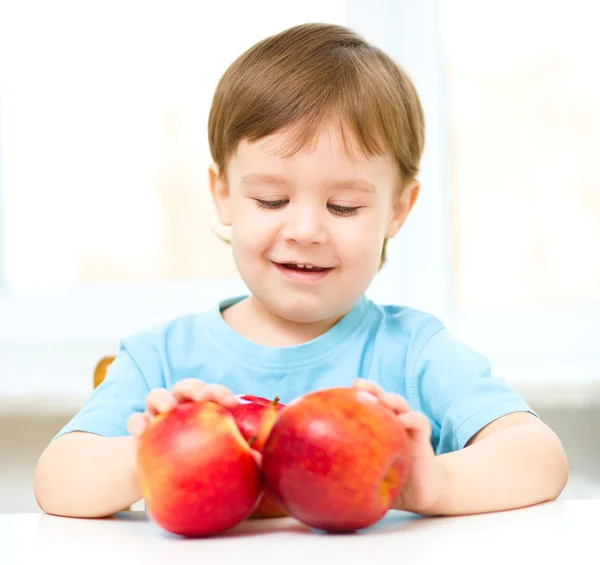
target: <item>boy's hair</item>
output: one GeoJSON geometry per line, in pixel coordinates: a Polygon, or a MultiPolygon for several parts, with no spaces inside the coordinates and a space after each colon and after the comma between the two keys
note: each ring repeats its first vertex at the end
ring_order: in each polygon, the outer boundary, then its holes
{"type": "MultiPolygon", "coordinates": [[[[290,146],[280,148],[283,155],[291,155],[314,141],[321,126],[329,121],[337,124],[347,153],[352,152],[352,140],[369,157],[389,151],[395,157],[404,183],[417,175],[424,144],[424,118],[421,104],[413,83],[400,66],[381,50],[367,42],[351,29],[337,25],[315,23],[296,26],[260,41],[235,60],[220,79],[215,91],[208,122],[208,132],[211,155],[221,174],[225,174],[227,162],[243,139],[252,142],[286,129],[292,132],[290,146]]],[[[386,241],[383,246],[380,268],[385,263],[386,241]]]]}

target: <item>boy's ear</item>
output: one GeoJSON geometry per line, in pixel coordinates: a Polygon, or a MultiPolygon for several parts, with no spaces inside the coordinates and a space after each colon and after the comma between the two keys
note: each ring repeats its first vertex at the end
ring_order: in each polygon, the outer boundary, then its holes
{"type": "Polygon", "coordinates": [[[219,219],[224,226],[231,226],[230,199],[229,187],[225,177],[221,175],[217,165],[214,163],[209,166],[209,184],[210,190],[219,219]]]}
{"type": "Polygon", "coordinates": [[[418,180],[412,179],[404,188],[401,194],[393,200],[392,211],[386,234],[387,239],[393,238],[401,228],[413,207],[418,197],[420,189],[420,184],[418,180]]]}

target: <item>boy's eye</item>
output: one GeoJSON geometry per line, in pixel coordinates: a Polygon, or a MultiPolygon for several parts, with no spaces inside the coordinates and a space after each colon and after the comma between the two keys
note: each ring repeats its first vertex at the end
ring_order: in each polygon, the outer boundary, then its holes
{"type": "Polygon", "coordinates": [[[354,207],[350,207],[337,205],[333,204],[329,204],[329,209],[335,214],[339,216],[349,216],[357,214],[359,209],[361,208],[360,206],[354,207]]]}
{"type": "Polygon", "coordinates": [[[272,209],[277,209],[283,207],[287,202],[287,200],[267,200],[255,199],[256,203],[259,208],[272,209]]]}
{"type": "MultiPolygon", "coordinates": [[[[358,213],[360,206],[354,207],[350,207],[333,204],[328,204],[328,208],[336,215],[341,216],[350,216],[358,213]]],[[[281,208],[287,204],[288,200],[283,199],[277,200],[269,200],[255,199],[257,206],[264,209],[277,209],[281,208]]]]}

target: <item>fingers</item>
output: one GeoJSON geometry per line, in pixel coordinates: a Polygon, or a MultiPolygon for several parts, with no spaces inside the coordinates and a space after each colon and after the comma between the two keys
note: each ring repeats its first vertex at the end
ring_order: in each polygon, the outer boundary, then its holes
{"type": "Polygon", "coordinates": [[[376,396],[380,402],[393,410],[397,415],[398,419],[404,426],[408,434],[413,457],[430,457],[434,455],[431,440],[432,429],[428,419],[422,412],[412,410],[405,399],[399,395],[388,393],[376,384],[366,380],[360,379],[356,379],[353,384],[355,388],[369,392],[376,396]]]}
{"type": "Polygon", "coordinates": [[[397,414],[401,414],[410,411],[410,407],[407,401],[399,395],[385,392],[383,389],[376,384],[370,381],[362,379],[356,379],[353,384],[354,388],[372,393],[378,398],[381,403],[387,406],[397,414]]]}
{"type": "Polygon", "coordinates": [[[429,444],[431,437],[432,430],[428,419],[423,413],[415,411],[410,411],[399,415],[399,420],[403,423],[411,438],[417,442],[429,444]]]}
{"type": "Polygon", "coordinates": [[[232,407],[238,404],[238,400],[233,393],[222,385],[212,384],[207,385],[197,379],[185,379],[176,383],[170,392],[163,388],[158,388],[149,392],[146,398],[146,411],[132,414],[127,423],[127,429],[132,436],[139,437],[144,431],[151,420],[158,415],[169,411],[181,402],[210,400],[218,403],[226,407],[232,407]]]}
{"type": "Polygon", "coordinates": [[[127,428],[129,433],[135,438],[140,437],[145,430],[148,424],[148,418],[145,413],[137,412],[132,415],[129,419],[127,423],[127,428]]]}
{"type": "Polygon", "coordinates": [[[196,379],[185,379],[173,385],[172,393],[175,399],[180,402],[189,401],[196,401],[211,400],[220,404],[226,407],[232,407],[238,405],[238,400],[232,392],[222,385],[214,384],[206,384],[196,379]]]}
{"type": "Polygon", "coordinates": [[[150,415],[154,416],[160,413],[170,411],[178,402],[212,400],[226,407],[232,407],[238,404],[238,400],[232,392],[222,385],[214,384],[205,384],[201,381],[196,379],[185,379],[176,383],[170,392],[161,388],[153,390],[147,395],[147,408],[150,415]]]}
{"type": "Polygon", "coordinates": [[[389,393],[385,393],[381,399],[380,397],[381,402],[391,408],[395,413],[400,414],[405,413],[411,410],[406,400],[402,397],[398,395],[389,393]]]}
{"type": "Polygon", "coordinates": [[[165,389],[159,388],[151,391],[146,397],[147,411],[150,416],[153,417],[160,413],[168,411],[176,405],[177,401],[172,394],[165,389]]]}
{"type": "Polygon", "coordinates": [[[367,391],[379,396],[384,393],[383,389],[373,382],[365,379],[356,378],[353,383],[353,387],[358,389],[367,391]]]}
{"type": "Polygon", "coordinates": [[[177,404],[172,394],[165,389],[154,389],[146,396],[146,411],[133,413],[128,420],[127,425],[128,431],[135,439],[142,435],[151,420],[160,413],[167,412],[177,404]]]}

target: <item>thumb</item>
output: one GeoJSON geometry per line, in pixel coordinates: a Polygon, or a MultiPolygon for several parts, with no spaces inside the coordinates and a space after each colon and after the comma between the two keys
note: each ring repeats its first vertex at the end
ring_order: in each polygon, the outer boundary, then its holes
{"type": "Polygon", "coordinates": [[[432,430],[429,421],[425,415],[416,411],[411,411],[399,415],[398,418],[404,425],[412,441],[421,446],[427,445],[428,449],[430,446],[432,430]]]}
{"type": "Polygon", "coordinates": [[[145,413],[137,412],[130,417],[127,423],[127,427],[128,431],[136,440],[142,435],[146,428],[148,424],[148,419],[145,413]]]}

